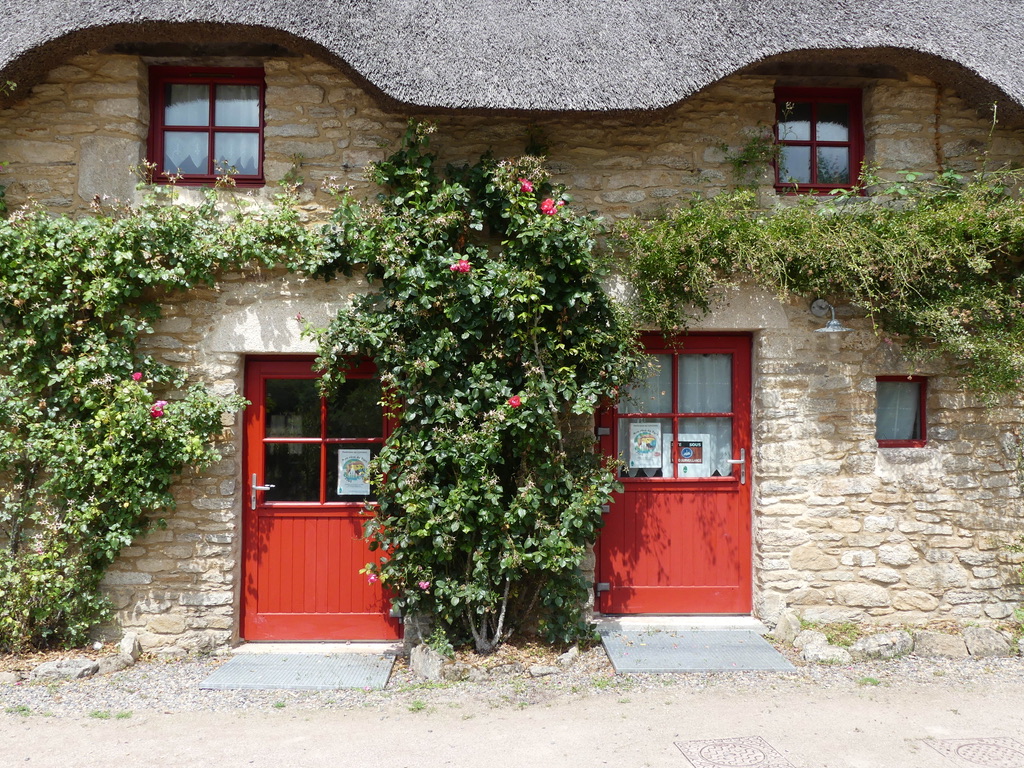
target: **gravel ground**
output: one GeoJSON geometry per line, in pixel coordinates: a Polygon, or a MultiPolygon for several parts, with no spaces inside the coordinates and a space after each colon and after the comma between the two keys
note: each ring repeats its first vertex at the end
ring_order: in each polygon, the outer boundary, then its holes
{"type": "MultiPolygon", "coordinates": [[[[670,675],[644,674],[615,674],[601,647],[585,650],[573,666],[548,677],[511,676],[479,682],[427,683],[414,676],[400,658],[384,691],[345,690],[321,692],[271,691],[201,691],[198,684],[227,659],[215,657],[169,660],[143,660],[131,668],[105,676],[66,682],[21,682],[0,684],[0,717],[30,716],[128,718],[132,713],[253,712],[281,710],[338,710],[367,708],[383,712],[441,707],[516,708],[594,697],[612,697],[620,702],[649,691],[695,691],[721,688],[734,692],[772,692],[784,690],[823,689],[842,691],[872,687],[910,686],[959,690],[992,684],[1024,685],[1024,658],[947,660],[910,657],[891,661],[854,663],[850,665],[804,665],[790,648],[782,650],[798,668],[788,673],[723,672],[670,675]]],[[[553,663],[554,654],[534,648],[508,651],[528,663],[553,663]]]]}

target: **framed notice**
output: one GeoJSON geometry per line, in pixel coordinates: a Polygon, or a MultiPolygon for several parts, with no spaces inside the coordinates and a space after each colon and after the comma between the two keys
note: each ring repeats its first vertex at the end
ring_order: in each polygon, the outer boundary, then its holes
{"type": "Polygon", "coordinates": [[[370,449],[340,449],[338,453],[338,475],[337,496],[370,495],[370,489],[368,482],[368,475],[371,453],[370,449]]]}
{"type": "Polygon", "coordinates": [[[677,435],[676,444],[677,476],[681,478],[690,477],[709,477],[711,473],[710,461],[711,457],[711,435],[704,433],[682,433],[677,435]]]}
{"type": "Polygon", "coordinates": [[[657,422],[630,422],[629,427],[629,469],[648,468],[661,468],[663,453],[662,426],[657,422]]]}

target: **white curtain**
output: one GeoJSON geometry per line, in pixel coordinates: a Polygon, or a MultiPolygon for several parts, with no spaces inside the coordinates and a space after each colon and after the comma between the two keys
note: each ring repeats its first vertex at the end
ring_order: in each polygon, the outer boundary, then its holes
{"type": "Polygon", "coordinates": [[[921,434],[919,421],[920,409],[920,383],[909,381],[878,381],[877,386],[876,439],[883,440],[906,440],[919,439],[921,434]]]}

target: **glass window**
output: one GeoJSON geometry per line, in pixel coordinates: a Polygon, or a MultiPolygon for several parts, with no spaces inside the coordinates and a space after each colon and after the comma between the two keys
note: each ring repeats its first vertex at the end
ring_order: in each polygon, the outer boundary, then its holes
{"type": "Polygon", "coordinates": [[[621,398],[617,411],[617,452],[622,463],[621,476],[625,478],[660,478],[677,479],[727,477],[733,474],[733,445],[732,354],[681,352],[651,354],[648,375],[621,398]]]}
{"type": "Polygon", "coordinates": [[[776,92],[776,137],[780,146],[776,172],[776,185],[779,190],[821,192],[854,187],[857,183],[863,156],[863,145],[861,121],[861,91],[852,89],[778,88],[776,92]]]}
{"type": "Polygon", "coordinates": [[[181,67],[152,67],[150,73],[152,94],[150,160],[157,165],[157,181],[166,182],[177,176],[180,183],[205,185],[214,183],[218,177],[228,172],[240,186],[262,186],[263,69],[251,68],[212,69],[181,67]]]}
{"type": "Polygon", "coordinates": [[[911,447],[925,444],[925,400],[926,380],[920,377],[880,377],[876,382],[876,439],[880,445],[898,446],[902,445],[911,447]]]}

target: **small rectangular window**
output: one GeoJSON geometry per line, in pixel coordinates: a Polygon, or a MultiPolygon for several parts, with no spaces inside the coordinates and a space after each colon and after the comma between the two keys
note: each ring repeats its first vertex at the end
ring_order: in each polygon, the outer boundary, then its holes
{"type": "Polygon", "coordinates": [[[238,186],[263,186],[264,72],[259,68],[152,67],[150,71],[151,117],[148,160],[156,165],[156,181],[164,183],[177,176],[184,185],[212,185],[219,176],[230,175],[238,186]]]}
{"type": "Polygon", "coordinates": [[[810,192],[824,193],[837,189],[851,189],[859,183],[863,152],[863,138],[860,91],[855,89],[794,88],[776,88],[776,139],[780,148],[776,166],[776,189],[781,192],[810,192]]]}
{"type": "Polygon", "coordinates": [[[910,376],[883,376],[876,379],[876,439],[880,447],[923,447],[926,442],[926,397],[927,381],[926,377],[910,376]]]}

